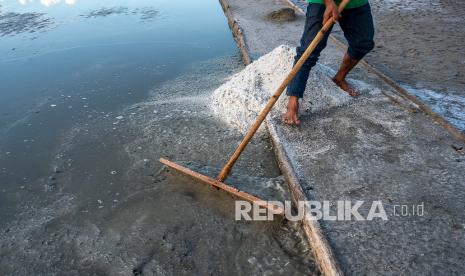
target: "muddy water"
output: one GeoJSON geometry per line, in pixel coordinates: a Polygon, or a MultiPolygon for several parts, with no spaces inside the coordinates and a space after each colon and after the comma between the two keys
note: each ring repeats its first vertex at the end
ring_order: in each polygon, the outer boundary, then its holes
{"type": "MultiPolygon", "coordinates": [[[[206,102],[209,94],[242,66],[219,4],[212,0],[196,1],[195,7],[183,1],[76,1],[42,1],[2,2],[0,10],[0,107],[2,112],[0,122],[0,274],[30,275],[35,274],[60,275],[94,274],[103,275],[207,275],[283,275],[317,273],[313,259],[297,226],[278,220],[271,223],[234,222],[234,201],[231,197],[164,168],[156,161],[160,157],[166,157],[213,176],[241,138],[241,134],[223,124],[211,114],[206,102]]],[[[284,199],[288,197],[266,137],[255,139],[239,162],[229,181],[233,185],[267,199],[284,199]]]]}

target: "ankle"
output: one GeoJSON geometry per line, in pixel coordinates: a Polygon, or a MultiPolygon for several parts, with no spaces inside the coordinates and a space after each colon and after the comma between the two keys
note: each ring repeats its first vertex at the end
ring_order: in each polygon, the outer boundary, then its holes
{"type": "Polygon", "coordinates": [[[289,98],[287,107],[288,111],[294,111],[298,109],[299,105],[299,100],[297,96],[290,96],[289,98]]]}
{"type": "Polygon", "coordinates": [[[345,81],[345,77],[344,76],[336,75],[333,77],[333,81],[337,83],[340,83],[345,81]]]}
{"type": "Polygon", "coordinates": [[[289,102],[292,103],[298,103],[299,99],[297,96],[290,96],[289,98],[289,102]]]}

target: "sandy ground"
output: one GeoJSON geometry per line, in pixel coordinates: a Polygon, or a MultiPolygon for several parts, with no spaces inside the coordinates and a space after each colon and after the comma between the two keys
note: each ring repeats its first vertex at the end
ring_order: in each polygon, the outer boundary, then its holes
{"type": "MultiPolygon", "coordinates": [[[[459,275],[465,271],[463,264],[463,236],[465,229],[465,218],[462,211],[464,194],[464,157],[457,149],[464,146],[451,138],[445,130],[438,126],[422,113],[411,113],[380,93],[366,93],[348,104],[323,110],[302,117],[302,128],[292,128],[282,125],[278,116],[273,119],[273,126],[288,155],[306,193],[308,198],[320,200],[362,200],[366,201],[381,200],[388,214],[388,221],[361,222],[357,221],[321,221],[322,225],[344,271],[349,275],[399,274],[416,275],[425,273],[459,275]],[[406,216],[395,216],[393,206],[399,204],[413,205],[422,203],[425,207],[425,216],[414,216],[411,212],[406,216]]],[[[243,30],[248,47],[253,57],[265,54],[281,44],[297,45],[303,26],[303,16],[290,23],[271,23],[265,20],[266,14],[284,6],[280,1],[256,1],[230,0],[230,8],[243,30]]],[[[374,76],[357,67],[349,76],[377,88],[383,93],[390,93],[390,88],[374,76]]],[[[321,64],[335,70],[339,65],[343,53],[330,42],[320,60],[321,64]]],[[[309,83],[306,93],[315,94],[319,88],[309,83]]],[[[362,208],[365,214],[369,210],[362,208]]]]}

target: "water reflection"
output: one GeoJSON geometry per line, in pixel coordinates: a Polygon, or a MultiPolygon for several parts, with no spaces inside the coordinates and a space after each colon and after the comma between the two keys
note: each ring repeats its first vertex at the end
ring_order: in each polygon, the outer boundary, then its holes
{"type": "Polygon", "coordinates": [[[128,14],[129,9],[126,7],[113,7],[109,8],[105,7],[97,10],[94,10],[83,16],[87,18],[101,17],[105,17],[111,15],[124,15],[128,14]]]}
{"type": "MultiPolygon", "coordinates": [[[[21,5],[32,4],[26,10],[22,9],[7,11],[12,7],[0,9],[0,37],[9,36],[11,37],[20,34],[35,33],[40,31],[44,32],[57,25],[72,20],[73,16],[78,16],[87,19],[108,17],[112,15],[129,16],[137,16],[140,23],[148,22],[158,18],[160,11],[150,6],[142,7],[111,6],[88,10],[86,6],[74,11],[69,10],[65,12],[64,10],[54,11],[45,10],[33,6],[34,0],[18,0],[21,5]]],[[[57,4],[61,2],[71,5],[75,4],[77,0],[41,0],[40,3],[46,7],[57,4]]],[[[131,21],[126,18],[121,20],[131,21]]],[[[37,39],[35,35],[32,39],[37,39]]]]}
{"type": "Polygon", "coordinates": [[[2,14],[0,11],[0,36],[5,36],[18,34],[23,33],[33,33],[42,30],[46,29],[54,24],[54,20],[44,16],[46,15],[42,13],[32,12],[21,13],[15,12],[9,12],[2,14]]]}
{"type": "MultiPolygon", "coordinates": [[[[40,0],[40,3],[45,6],[47,7],[58,4],[62,1],[60,0],[40,0]]],[[[35,2],[35,0],[18,0],[18,2],[22,5],[26,5],[26,4],[35,2]]],[[[63,2],[68,5],[74,5],[76,2],[76,0],[64,0],[63,2]]]]}
{"type": "Polygon", "coordinates": [[[90,18],[105,17],[112,15],[138,15],[141,21],[146,21],[151,20],[157,17],[159,13],[159,10],[150,7],[138,8],[132,10],[127,7],[118,6],[120,7],[104,7],[97,10],[90,11],[90,12],[81,16],[86,18],[90,18]]]}

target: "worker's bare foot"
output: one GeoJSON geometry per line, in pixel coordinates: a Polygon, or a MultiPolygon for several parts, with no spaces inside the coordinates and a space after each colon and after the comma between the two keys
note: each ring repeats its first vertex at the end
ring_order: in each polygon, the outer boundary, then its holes
{"type": "Polygon", "coordinates": [[[350,96],[355,97],[359,95],[357,91],[344,79],[340,79],[334,78],[332,80],[343,90],[349,94],[350,96]]]}
{"type": "Polygon", "coordinates": [[[298,115],[299,106],[298,97],[294,96],[290,96],[288,101],[287,110],[285,114],[283,114],[282,121],[286,124],[296,126],[300,125],[300,121],[298,115]]]}

